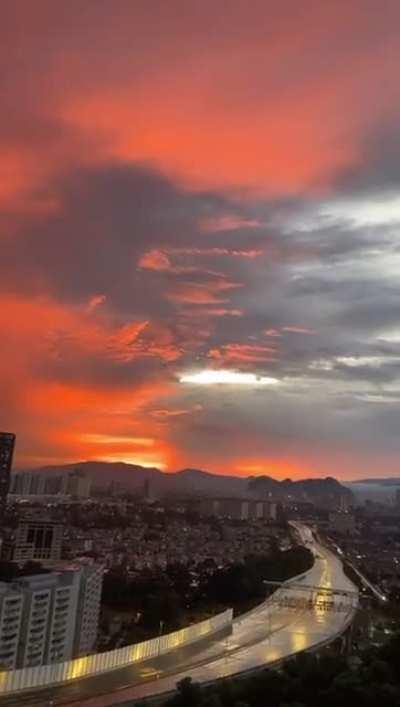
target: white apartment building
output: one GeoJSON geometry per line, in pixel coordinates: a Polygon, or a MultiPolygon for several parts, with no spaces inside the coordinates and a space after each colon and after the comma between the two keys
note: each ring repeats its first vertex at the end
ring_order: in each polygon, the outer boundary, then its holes
{"type": "Polygon", "coordinates": [[[23,596],[17,588],[12,587],[6,583],[0,581],[0,670],[11,669],[16,667],[17,663],[18,651],[21,628],[23,608],[23,596]]]}
{"type": "Polygon", "coordinates": [[[81,584],[80,597],[77,615],[77,622],[75,634],[74,656],[81,656],[86,655],[92,651],[96,643],[101,599],[103,576],[103,567],[91,563],[86,561],[82,561],[81,568],[81,584]]]}
{"type": "Polygon", "coordinates": [[[68,660],[78,655],[84,655],[92,650],[96,640],[102,581],[102,568],[87,562],[61,566],[55,571],[15,578],[10,581],[0,581],[0,669],[10,669],[35,666],[68,660]]]}

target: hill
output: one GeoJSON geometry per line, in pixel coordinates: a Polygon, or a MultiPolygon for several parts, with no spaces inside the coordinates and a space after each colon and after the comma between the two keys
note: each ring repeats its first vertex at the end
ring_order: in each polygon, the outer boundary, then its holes
{"type": "Polygon", "coordinates": [[[352,499],[352,492],[333,477],[327,477],[323,479],[306,479],[295,481],[288,479],[278,481],[268,476],[260,476],[249,480],[248,484],[250,491],[262,496],[274,496],[275,498],[292,497],[296,500],[301,500],[314,502],[318,501],[320,502],[332,500],[343,496],[352,499]]]}
{"type": "Polygon", "coordinates": [[[387,477],[385,478],[370,478],[354,480],[348,483],[351,485],[366,484],[384,486],[400,486],[400,477],[387,477]]]}
{"type": "Polygon", "coordinates": [[[252,477],[241,477],[220,475],[201,470],[188,468],[174,473],[165,473],[156,468],[149,468],[121,462],[86,461],[79,463],[56,466],[41,467],[30,471],[47,475],[63,475],[79,469],[92,480],[93,485],[104,490],[113,483],[132,493],[142,492],[146,481],[150,482],[152,492],[156,497],[175,496],[193,496],[259,498],[273,497],[275,499],[291,497],[298,500],[314,501],[347,495],[352,496],[351,491],[332,478],[294,481],[288,479],[280,481],[268,476],[252,477]]]}

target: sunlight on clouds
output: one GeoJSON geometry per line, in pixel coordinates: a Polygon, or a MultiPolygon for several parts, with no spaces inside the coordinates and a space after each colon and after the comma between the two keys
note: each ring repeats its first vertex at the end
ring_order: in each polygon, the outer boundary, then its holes
{"type": "Polygon", "coordinates": [[[87,442],[91,442],[97,444],[128,444],[142,446],[154,446],[155,442],[154,438],[140,437],[134,437],[118,435],[107,435],[91,433],[89,434],[85,434],[81,436],[82,440],[87,442]]]}
{"type": "Polygon", "coordinates": [[[349,368],[368,367],[378,368],[383,365],[397,363],[400,357],[399,355],[388,355],[365,356],[337,356],[330,359],[317,359],[309,364],[309,368],[313,370],[330,371],[338,365],[344,366],[349,368]]]}
{"type": "Polygon", "coordinates": [[[121,453],[119,454],[113,454],[105,456],[100,457],[97,461],[112,462],[118,462],[140,466],[148,468],[152,468],[165,469],[167,466],[167,464],[160,460],[156,458],[152,458],[144,457],[121,453]]]}
{"type": "Polygon", "coordinates": [[[181,383],[188,383],[204,385],[224,384],[257,386],[258,385],[275,385],[279,383],[278,379],[270,377],[259,376],[253,373],[244,373],[228,370],[211,370],[207,369],[200,372],[183,374],[179,379],[181,383]]]}
{"type": "Polygon", "coordinates": [[[350,220],[361,226],[371,226],[375,225],[396,223],[400,222],[400,197],[397,193],[374,198],[370,196],[366,199],[357,199],[334,201],[324,207],[322,211],[323,215],[327,215],[336,218],[350,220]]]}
{"type": "Polygon", "coordinates": [[[353,368],[366,366],[379,367],[385,364],[395,363],[399,360],[399,356],[382,355],[380,356],[342,356],[336,357],[337,363],[353,368]]]}

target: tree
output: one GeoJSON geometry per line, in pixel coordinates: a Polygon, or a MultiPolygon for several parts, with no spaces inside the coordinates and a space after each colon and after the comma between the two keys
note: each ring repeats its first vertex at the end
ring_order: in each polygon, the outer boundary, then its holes
{"type": "Polygon", "coordinates": [[[191,677],[187,677],[177,683],[177,694],[165,703],[169,707],[200,707],[202,700],[202,694],[200,686],[196,683],[193,682],[191,677]]]}

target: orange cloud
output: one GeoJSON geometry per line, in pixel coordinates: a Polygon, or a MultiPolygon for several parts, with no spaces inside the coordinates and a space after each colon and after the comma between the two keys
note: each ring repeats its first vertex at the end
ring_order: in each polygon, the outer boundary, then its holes
{"type": "Polygon", "coordinates": [[[204,257],[211,256],[217,256],[240,257],[252,259],[262,256],[265,252],[259,249],[239,250],[214,247],[212,248],[176,248],[168,250],[170,253],[179,255],[200,256],[204,257]]]}
{"type": "Polygon", "coordinates": [[[169,259],[166,253],[158,249],[154,249],[143,254],[139,261],[138,266],[142,268],[151,270],[160,271],[167,271],[171,268],[171,264],[169,259]]]}
{"type": "Polygon", "coordinates": [[[186,304],[194,304],[205,305],[226,303],[229,299],[227,292],[244,286],[240,283],[230,282],[226,280],[217,280],[205,284],[188,282],[186,283],[177,283],[166,295],[168,299],[174,302],[186,304]]]}
{"type": "Polygon", "coordinates": [[[281,337],[285,333],[290,333],[310,335],[314,335],[316,332],[310,328],[298,326],[283,326],[278,328],[270,328],[264,331],[264,334],[269,337],[281,337]]]}
{"type": "Polygon", "coordinates": [[[256,190],[281,192],[296,191],[315,182],[325,175],[351,165],[358,159],[357,146],[343,134],[343,142],[337,144],[338,124],[342,122],[337,109],[337,95],[320,86],[320,93],[309,93],[309,87],[305,87],[295,106],[290,96],[281,97],[279,102],[271,102],[249,115],[244,104],[236,107],[227,120],[225,111],[219,110],[216,92],[220,92],[220,86],[184,84],[181,76],[174,78],[175,102],[171,102],[164,85],[154,85],[150,93],[142,86],[133,99],[130,90],[74,99],[63,111],[64,118],[84,131],[92,131],[94,125],[110,151],[110,156],[123,160],[145,161],[150,160],[168,173],[193,186],[207,185],[213,187],[244,185],[256,190]],[[149,123],[149,116],[156,93],[158,104],[157,117],[149,123]],[[199,91],[202,95],[204,108],[199,109],[198,99],[199,91]],[[185,113],[185,122],[180,118],[185,113]]]}
{"type": "Polygon", "coordinates": [[[184,409],[174,409],[164,408],[152,410],[150,411],[150,415],[156,419],[167,420],[170,418],[173,418],[185,416],[192,414],[192,413],[201,411],[204,407],[200,404],[196,404],[190,408],[184,409]]]}
{"type": "MultiPolygon", "coordinates": [[[[213,248],[171,248],[163,251],[154,249],[143,254],[138,263],[139,267],[144,269],[179,274],[192,272],[203,268],[199,267],[176,265],[172,264],[170,256],[229,257],[237,258],[254,259],[263,255],[265,251],[258,249],[239,250],[215,247],[213,248]]],[[[216,275],[221,273],[212,273],[216,275]]],[[[205,272],[211,272],[207,270],[205,272]]]]}
{"type": "Polygon", "coordinates": [[[106,302],[106,296],[104,295],[93,295],[89,300],[87,308],[89,312],[91,312],[98,307],[106,302]]]}
{"type": "MultiPolygon", "coordinates": [[[[0,59],[10,67],[2,76],[3,111],[0,117],[0,195],[2,256],[6,262],[0,297],[1,362],[0,399],[4,426],[17,429],[19,460],[44,462],[97,457],[139,459],[169,467],[184,456],[185,439],[173,438],[167,420],[184,419],[192,404],[184,398],[173,411],[164,400],[177,391],[171,381],[175,361],[195,362],[206,356],[219,364],[260,367],[279,356],[273,340],[290,345],[290,335],[315,335],[308,327],[277,324],[263,331],[270,346],[232,338],[233,321],[218,318],[243,316],[257,297],[255,289],[240,298],[243,283],[259,282],[263,251],[253,245],[267,226],[270,206],[275,214],[301,199],[315,199],[345,172],[367,174],[380,152],[382,179],[395,177],[390,131],[398,124],[399,4],[390,1],[379,14],[363,0],[346,3],[313,2],[301,12],[293,11],[294,3],[236,2],[227,10],[208,1],[189,3],[184,13],[174,0],[156,18],[150,3],[120,3],[117,13],[106,3],[84,3],[84,32],[80,32],[82,10],[78,3],[42,3],[24,3],[24,14],[10,2],[0,26],[0,59]],[[85,264],[92,265],[97,275],[82,296],[74,269],[85,277],[85,264]],[[133,175],[139,168],[157,178],[151,189],[133,175]],[[123,233],[131,200],[138,229],[128,225],[129,238],[123,233]],[[130,307],[129,297],[150,301],[142,308],[130,307]],[[73,265],[63,273],[56,268],[65,256],[73,265]],[[246,270],[246,279],[229,273],[226,263],[235,271],[246,270]],[[208,269],[208,259],[216,258],[219,272],[208,269]],[[103,179],[112,170],[120,172],[119,179],[103,179]],[[22,264],[13,282],[13,260],[22,264]],[[108,246],[116,256],[113,270],[108,255],[108,246]],[[35,248],[44,232],[43,249],[35,248]],[[153,281],[166,287],[152,291],[153,281]],[[48,283],[61,299],[49,294],[48,283]],[[90,257],[98,247],[101,259],[90,257]],[[85,255],[73,242],[75,234],[85,255]],[[91,238],[98,229],[101,239],[91,238]]],[[[277,239],[269,251],[271,269],[275,255],[291,247],[290,257],[309,255],[311,247],[277,239]]],[[[204,452],[196,450],[214,468],[222,463],[211,444],[204,452]]],[[[262,458],[242,462],[255,470],[263,468],[262,458]]],[[[336,453],[323,464],[338,467],[336,453]]],[[[260,308],[247,321],[260,321],[260,308]]]]}
{"type": "Polygon", "coordinates": [[[75,370],[79,373],[79,361],[89,354],[103,360],[109,358],[113,366],[124,366],[136,357],[152,356],[169,361],[178,355],[168,331],[155,325],[147,345],[138,341],[149,323],[143,322],[116,327],[89,314],[85,306],[75,308],[57,304],[49,298],[27,299],[2,296],[0,300],[0,328],[7,333],[2,350],[2,375],[0,381],[0,395],[7,412],[6,425],[18,433],[17,464],[27,465],[98,458],[114,458],[118,453],[132,460],[134,451],[138,460],[169,466],[171,457],[171,449],[167,438],[154,438],[154,427],[141,411],[168,392],[170,385],[167,381],[142,382],[116,381],[82,382],[70,375],[75,370]],[[155,439],[150,451],[144,439],[155,439]],[[99,435],[98,439],[85,436],[91,434],[99,435]],[[103,443],[107,436],[108,444],[103,443]]]}
{"type": "Polygon", "coordinates": [[[214,348],[209,350],[207,357],[226,364],[235,363],[233,364],[250,363],[264,363],[275,359],[277,355],[277,350],[273,347],[261,345],[236,343],[229,343],[218,348],[214,348]]]}
{"type": "Polygon", "coordinates": [[[234,214],[226,214],[217,218],[204,219],[199,224],[202,231],[207,232],[233,231],[241,229],[256,228],[262,226],[261,222],[255,219],[247,219],[234,214]]]}
{"type": "Polygon", "coordinates": [[[217,307],[215,308],[202,308],[202,315],[209,317],[221,317],[225,316],[242,317],[244,314],[244,310],[237,308],[225,308],[217,307]]]}
{"type": "MultiPolygon", "coordinates": [[[[363,139],[373,125],[398,113],[395,88],[400,54],[398,40],[392,30],[400,19],[394,2],[376,22],[376,14],[359,0],[349,4],[315,3],[301,15],[293,12],[289,1],[277,9],[258,1],[251,14],[241,2],[227,16],[222,12],[214,12],[215,31],[210,33],[210,7],[206,2],[199,11],[158,17],[159,31],[154,36],[154,20],[144,8],[127,4],[116,14],[97,3],[87,10],[86,36],[74,31],[80,14],[72,8],[62,24],[47,1],[34,17],[25,10],[23,38],[15,15],[4,18],[2,46],[11,68],[6,85],[7,109],[1,119],[7,124],[2,147],[4,179],[0,180],[6,194],[44,185],[50,176],[61,172],[72,164],[97,164],[112,160],[152,163],[187,184],[283,193],[326,185],[337,170],[358,165],[363,155],[363,139]],[[17,64],[22,49],[32,69],[29,90],[17,64]],[[21,126],[12,119],[19,109],[21,126]],[[53,43],[42,40],[51,35],[53,43]]],[[[243,227],[258,228],[258,219],[242,219],[229,212],[215,221],[206,213],[202,222],[204,230],[227,231],[243,227]]]]}

